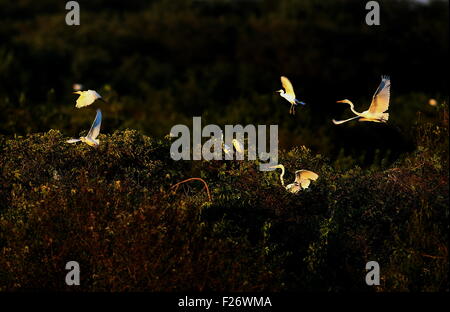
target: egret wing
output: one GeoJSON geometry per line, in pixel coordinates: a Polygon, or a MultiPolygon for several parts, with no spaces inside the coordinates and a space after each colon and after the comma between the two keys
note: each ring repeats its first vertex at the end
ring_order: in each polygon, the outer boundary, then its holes
{"type": "Polygon", "coordinates": [[[232,142],[233,145],[237,152],[243,154],[244,152],[244,148],[240,141],[236,140],[237,139],[233,139],[232,142]]]}
{"type": "Polygon", "coordinates": [[[76,108],[80,108],[88,105],[90,104],[86,104],[86,98],[85,93],[81,93],[76,101],[76,108]]]}
{"type": "Polygon", "coordinates": [[[222,147],[224,152],[226,153],[224,154],[231,155],[231,149],[229,145],[225,143],[225,141],[224,136],[222,131],[221,134],[221,141],[223,145],[222,147]]]}
{"type": "Polygon", "coordinates": [[[297,171],[296,172],[296,180],[299,176],[300,179],[309,179],[314,181],[318,179],[319,175],[314,172],[309,170],[299,170],[297,171]]]}
{"type": "Polygon", "coordinates": [[[88,131],[87,137],[88,137],[95,140],[96,139],[100,132],[100,128],[102,119],[102,114],[100,109],[97,109],[97,113],[94,121],[89,132],[88,131]]]}
{"type": "Polygon", "coordinates": [[[303,188],[307,188],[309,185],[311,180],[314,181],[319,177],[317,174],[311,171],[307,170],[297,170],[295,173],[296,176],[295,181],[295,182],[299,183],[302,187],[303,188]]]}
{"type": "Polygon", "coordinates": [[[65,142],[70,143],[74,143],[79,142],[82,140],[78,139],[70,139],[65,142]]]}
{"type": "Polygon", "coordinates": [[[281,81],[282,85],[285,90],[286,94],[290,94],[291,95],[295,98],[295,93],[292,85],[288,78],[284,76],[281,76],[281,81]]]}
{"type": "Polygon", "coordinates": [[[311,180],[307,179],[303,179],[305,180],[302,180],[300,184],[303,189],[304,189],[308,188],[311,182],[311,180]]]}
{"type": "Polygon", "coordinates": [[[98,99],[102,99],[101,95],[99,94],[94,90],[88,90],[86,91],[82,91],[82,92],[76,102],[76,107],[79,108],[91,105],[93,103],[98,99]]]}
{"type": "Polygon", "coordinates": [[[229,155],[231,154],[231,148],[226,144],[224,144],[223,147],[224,152],[229,155]]]}
{"type": "Polygon", "coordinates": [[[94,90],[87,90],[90,91],[91,94],[94,100],[101,98],[102,98],[101,95],[94,90]]]}
{"type": "Polygon", "coordinates": [[[372,100],[369,110],[370,113],[383,113],[388,110],[390,97],[390,88],[391,84],[389,76],[382,76],[382,80],[375,93],[372,100]]]}

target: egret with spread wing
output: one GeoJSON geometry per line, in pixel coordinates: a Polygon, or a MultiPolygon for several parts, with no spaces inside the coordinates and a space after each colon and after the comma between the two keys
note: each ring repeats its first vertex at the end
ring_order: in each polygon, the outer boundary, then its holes
{"type": "Polygon", "coordinates": [[[65,142],[69,143],[83,142],[89,145],[94,147],[98,147],[99,143],[99,141],[97,138],[100,132],[101,123],[102,119],[102,114],[100,109],[97,109],[97,113],[94,121],[88,133],[85,137],[81,137],[78,139],[71,139],[65,142]]]}
{"type": "Polygon", "coordinates": [[[281,76],[281,82],[284,89],[285,90],[281,89],[275,92],[281,93],[280,94],[280,96],[284,98],[291,104],[290,113],[291,114],[295,114],[295,107],[299,104],[305,105],[305,103],[300,101],[296,99],[296,96],[291,83],[287,77],[283,76],[281,76]]]}
{"type": "Polygon", "coordinates": [[[77,91],[72,93],[76,94],[80,95],[76,102],[76,108],[79,108],[91,105],[91,104],[97,100],[101,100],[105,102],[100,94],[93,90],[89,90],[85,91],[77,91]]]}
{"type": "Polygon", "coordinates": [[[358,116],[344,120],[338,121],[332,120],[334,124],[338,125],[357,118],[361,121],[383,122],[386,123],[389,117],[389,113],[384,113],[389,109],[390,92],[390,88],[391,84],[389,76],[381,76],[382,80],[376,91],[374,95],[369,109],[361,113],[354,110],[354,106],[352,102],[346,99],[341,101],[337,101],[337,103],[344,103],[349,104],[352,112],[358,116]]]}
{"type": "Polygon", "coordinates": [[[289,184],[285,186],[283,178],[285,173],[285,167],[281,164],[277,165],[269,168],[278,168],[282,170],[282,172],[280,176],[281,183],[286,189],[288,191],[292,193],[296,193],[303,189],[304,189],[308,188],[311,182],[317,180],[319,176],[315,173],[311,171],[307,170],[297,170],[295,173],[295,179],[294,183],[289,184]]]}

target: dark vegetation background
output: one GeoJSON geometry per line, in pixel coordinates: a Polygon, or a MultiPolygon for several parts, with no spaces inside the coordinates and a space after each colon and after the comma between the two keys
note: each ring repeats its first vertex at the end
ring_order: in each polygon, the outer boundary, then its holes
{"type": "Polygon", "coordinates": [[[316,290],[329,291],[448,291],[448,1],[433,1],[426,5],[410,1],[381,1],[381,27],[365,25],[365,1],[317,0],[239,1],[105,1],[99,0],[81,1],[81,26],[65,25],[65,1],[0,0],[0,165],[0,290],[29,289],[65,289],[65,262],[77,259],[82,267],[82,286],[76,290],[148,290],[152,291],[217,290],[250,291],[316,290]],[[281,189],[277,173],[259,173],[256,162],[173,162],[169,157],[170,139],[166,137],[174,124],[192,124],[192,116],[202,116],[202,124],[279,124],[280,160],[287,168],[286,181],[291,181],[295,170],[303,168],[319,172],[320,178],[310,189],[294,196],[281,189]],[[354,122],[335,127],[330,120],[350,117],[348,106],[335,101],[350,98],[358,111],[366,110],[383,73],[392,76],[390,116],[388,124],[354,122]],[[74,82],[101,93],[109,104],[98,104],[104,115],[99,149],[65,144],[65,139],[86,133],[95,115],[94,106],[77,110],[72,89],[74,82]],[[308,104],[291,117],[288,103],[273,92],[280,88],[279,75],[289,76],[300,99],[308,104]],[[378,260],[382,271],[382,286],[371,288],[364,283],[366,261],[378,260]],[[191,177],[201,177],[208,183],[213,200],[209,202],[200,182],[189,182],[170,192],[171,185],[191,177]],[[437,99],[437,107],[428,105],[429,98],[437,99]]]}

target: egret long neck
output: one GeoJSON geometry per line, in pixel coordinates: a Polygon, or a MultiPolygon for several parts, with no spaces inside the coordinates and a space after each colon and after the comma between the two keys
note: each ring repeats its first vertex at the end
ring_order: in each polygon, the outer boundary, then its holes
{"type": "Polygon", "coordinates": [[[357,112],[354,108],[354,104],[350,101],[345,102],[349,105],[352,112],[357,115],[360,116],[361,113],[357,112]]]}
{"type": "Polygon", "coordinates": [[[282,186],[286,185],[284,184],[284,180],[283,178],[285,173],[285,169],[283,165],[280,165],[279,167],[282,171],[280,177],[281,182],[282,186]]]}

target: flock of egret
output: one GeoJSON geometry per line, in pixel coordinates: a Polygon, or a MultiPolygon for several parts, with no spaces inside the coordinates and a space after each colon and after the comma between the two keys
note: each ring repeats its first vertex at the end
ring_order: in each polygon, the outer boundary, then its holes
{"type": "MultiPolygon", "coordinates": [[[[352,102],[347,99],[341,101],[337,101],[337,103],[345,103],[349,105],[351,110],[356,116],[345,120],[337,121],[333,119],[332,122],[337,125],[356,119],[360,121],[382,122],[386,123],[389,117],[389,113],[386,113],[389,107],[390,93],[390,87],[391,85],[389,76],[381,76],[382,80],[374,94],[369,109],[361,113],[356,111],[352,102]]],[[[319,176],[314,172],[307,170],[297,170],[295,173],[295,181],[292,183],[285,186],[283,178],[286,170],[282,164],[270,168],[278,168],[282,170],[280,177],[282,186],[286,188],[286,190],[292,193],[296,193],[303,189],[308,188],[311,182],[316,180],[319,176]]],[[[291,104],[289,114],[295,114],[295,107],[299,104],[305,105],[305,103],[298,100],[296,97],[292,84],[287,77],[281,75],[281,82],[284,89],[276,91],[291,104]]]]}
{"type": "MultiPolygon", "coordinates": [[[[345,120],[337,121],[333,119],[332,122],[337,125],[356,119],[360,121],[382,122],[386,123],[390,114],[385,112],[389,109],[390,91],[391,84],[389,76],[381,76],[382,80],[374,94],[369,109],[361,113],[355,111],[353,103],[347,99],[336,102],[349,104],[351,110],[356,116],[345,120]]],[[[300,190],[308,188],[311,182],[317,180],[319,175],[309,170],[299,170],[295,171],[295,178],[294,182],[285,186],[283,178],[285,173],[285,167],[281,164],[271,167],[272,169],[281,169],[280,181],[283,187],[288,191],[292,193],[298,193],[300,190]]],[[[90,146],[98,147],[99,141],[97,138],[100,132],[102,117],[101,109],[97,109],[96,117],[87,135],[83,136],[78,139],[72,139],[65,141],[68,143],[84,142],[90,146]]],[[[280,76],[283,89],[276,91],[291,104],[289,114],[295,114],[295,107],[300,104],[305,106],[305,102],[297,100],[292,84],[286,76],[280,76]]],[[[88,106],[95,102],[97,99],[105,102],[100,94],[93,90],[83,91],[79,90],[73,93],[79,95],[75,107],[80,108],[88,106]]],[[[232,143],[237,153],[244,154],[244,146],[237,140],[233,138],[232,143]]],[[[224,143],[223,134],[222,135],[222,148],[227,155],[232,153],[231,147],[224,143]]]]}
{"type": "MultiPolygon", "coordinates": [[[[70,139],[65,142],[72,143],[83,142],[89,145],[97,148],[100,142],[97,138],[99,134],[102,120],[102,114],[100,109],[97,109],[96,116],[92,125],[87,135],[83,136],[78,139],[70,139]]],[[[93,103],[97,100],[103,100],[101,96],[94,90],[89,90],[85,91],[77,91],[72,93],[80,95],[76,102],[76,108],[79,108],[91,105],[93,103]]]]}
{"type": "MultiPolygon", "coordinates": [[[[353,103],[347,99],[336,102],[349,104],[351,111],[358,116],[341,121],[331,120],[334,124],[338,125],[357,118],[361,121],[383,122],[387,122],[390,114],[385,112],[389,109],[390,89],[391,84],[389,76],[381,76],[382,80],[374,94],[369,109],[361,113],[355,111],[353,103]]],[[[281,82],[284,89],[276,91],[291,104],[290,114],[295,114],[295,107],[299,104],[305,105],[305,103],[298,100],[296,97],[292,84],[287,77],[281,75],[281,82]]]]}

